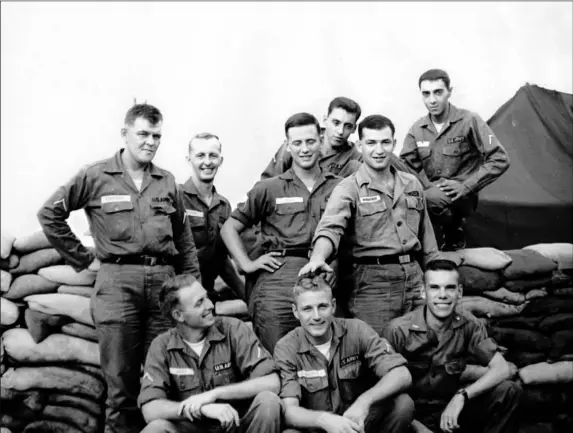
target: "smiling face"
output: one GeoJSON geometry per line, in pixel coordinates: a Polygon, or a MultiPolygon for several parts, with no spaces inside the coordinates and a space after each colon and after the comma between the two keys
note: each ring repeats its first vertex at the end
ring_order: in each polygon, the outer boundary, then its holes
{"type": "Polygon", "coordinates": [[[320,156],[321,139],[316,125],[312,124],[308,125],[290,127],[287,132],[287,150],[291,155],[293,159],[293,164],[305,170],[309,170],[315,166],[320,156]]]}
{"type": "Polygon", "coordinates": [[[462,287],[459,283],[459,277],[457,272],[452,270],[428,270],[425,275],[426,282],[425,286],[426,300],[428,311],[433,318],[440,322],[446,321],[453,313],[458,301],[462,296],[462,287]]]}
{"type": "Polygon", "coordinates": [[[207,139],[199,138],[194,138],[191,143],[188,158],[194,177],[198,180],[205,183],[209,183],[213,182],[219,168],[223,162],[223,158],[221,155],[221,145],[219,141],[215,136],[207,139]]]}
{"type": "Polygon", "coordinates": [[[330,329],[333,320],[336,303],[330,291],[326,290],[305,290],[296,296],[293,308],[293,313],[300,323],[312,344],[318,345],[326,343],[331,337],[330,329]]]}
{"type": "Polygon", "coordinates": [[[172,311],[173,318],[177,321],[178,324],[185,325],[195,329],[204,329],[208,328],[214,324],[214,305],[207,296],[207,292],[197,280],[192,285],[183,287],[177,291],[178,297],[178,304],[172,311]]]}
{"type": "Polygon", "coordinates": [[[364,128],[362,131],[362,139],[359,141],[358,148],[362,154],[363,160],[366,165],[373,170],[378,171],[383,171],[389,168],[390,164],[390,157],[395,145],[395,142],[391,128],[387,126],[382,129],[374,129],[364,128]]]}
{"type": "Polygon", "coordinates": [[[132,125],[125,125],[121,132],[125,143],[125,155],[133,165],[140,166],[144,166],[152,161],[160,144],[162,121],[152,125],[147,118],[139,117],[135,119],[132,125]]]}

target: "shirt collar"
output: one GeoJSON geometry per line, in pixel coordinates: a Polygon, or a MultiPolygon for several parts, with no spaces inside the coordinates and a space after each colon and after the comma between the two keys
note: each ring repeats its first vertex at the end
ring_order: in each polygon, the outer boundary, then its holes
{"type": "MultiPolygon", "coordinates": [[[[107,173],[113,174],[118,173],[124,173],[125,170],[121,155],[126,150],[122,148],[109,160],[104,170],[107,173]]],[[[156,177],[163,177],[163,173],[159,170],[160,169],[151,162],[148,165],[147,169],[150,175],[156,177]]]]}
{"type": "MultiPolygon", "coordinates": [[[[449,106],[449,110],[448,117],[445,119],[444,124],[453,123],[459,121],[463,116],[461,110],[457,108],[457,107],[450,103],[449,106]]],[[[429,112],[423,119],[420,126],[426,127],[433,123],[431,119],[429,112]]]]}
{"type": "MultiPolygon", "coordinates": [[[[287,180],[293,180],[298,179],[298,178],[294,172],[293,168],[291,167],[286,171],[278,176],[280,179],[287,180]]],[[[316,185],[318,185],[320,181],[324,178],[335,178],[336,176],[330,172],[321,169],[321,172],[315,184],[316,185]]]]}
{"type": "MultiPolygon", "coordinates": [[[[182,188],[184,192],[190,195],[200,196],[199,192],[195,183],[192,178],[193,177],[189,177],[187,181],[183,184],[182,188]]],[[[217,191],[215,186],[213,184],[213,200],[212,205],[219,201],[220,201],[220,197],[217,191]]]]}
{"type": "MultiPolygon", "coordinates": [[[[410,325],[410,329],[417,332],[427,332],[428,328],[427,323],[425,318],[427,306],[424,306],[413,311],[410,325]]],[[[451,321],[449,327],[444,329],[455,329],[462,326],[466,323],[468,319],[456,308],[454,312],[454,316],[451,321]]]]}
{"type": "MultiPolygon", "coordinates": [[[[167,350],[181,350],[186,351],[188,347],[183,340],[183,338],[176,327],[168,331],[171,333],[167,347],[167,350]]],[[[215,324],[210,327],[205,338],[205,343],[209,343],[223,340],[225,337],[219,330],[217,326],[217,320],[215,324]]]]}
{"type": "MultiPolygon", "coordinates": [[[[342,320],[334,317],[332,324],[332,345],[335,346],[340,339],[346,334],[347,330],[345,325],[342,320]]],[[[300,331],[302,334],[301,342],[297,351],[298,353],[302,353],[309,352],[314,345],[309,341],[307,336],[303,328],[301,326],[300,331]]]]}

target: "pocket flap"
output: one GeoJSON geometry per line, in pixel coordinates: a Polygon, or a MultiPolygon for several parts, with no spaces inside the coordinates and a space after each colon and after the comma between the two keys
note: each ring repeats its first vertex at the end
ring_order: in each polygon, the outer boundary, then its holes
{"type": "Polygon", "coordinates": [[[446,145],[444,146],[443,150],[443,154],[447,156],[459,156],[464,154],[470,151],[470,148],[468,144],[469,143],[463,142],[459,143],[457,143],[446,145]]]}
{"type": "Polygon", "coordinates": [[[116,202],[106,203],[102,204],[102,208],[104,212],[110,214],[112,213],[124,211],[131,210],[134,208],[133,203],[130,201],[122,201],[120,202],[116,202]]]}
{"type": "Polygon", "coordinates": [[[323,390],[328,388],[328,379],[325,375],[324,377],[304,377],[299,379],[300,383],[308,392],[312,393],[323,390]]]}
{"type": "Polygon", "coordinates": [[[276,207],[276,213],[279,214],[283,215],[294,214],[305,211],[305,204],[301,202],[302,203],[291,203],[277,204],[276,207]]]}
{"type": "Polygon", "coordinates": [[[423,203],[422,198],[418,197],[406,197],[407,207],[410,209],[415,209],[420,211],[423,210],[423,203]]]}
{"type": "Polygon", "coordinates": [[[458,359],[460,360],[454,360],[449,362],[444,365],[446,373],[450,375],[460,375],[465,369],[466,365],[466,361],[462,359],[458,359]]]}
{"type": "Polygon", "coordinates": [[[175,212],[176,209],[174,207],[167,203],[157,202],[159,203],[154,203],[152,202],[150,207],[159,212],[167,214],[171,214],[175,212]]]}
{"type": "Polygon", "coordinates": [[[387,208],[385,201],[381,200],[376,202],[370,203],[359,203],[358,207],[360,212],[360,216],[367,216],[382,212],[388,209],[387,208]]]}

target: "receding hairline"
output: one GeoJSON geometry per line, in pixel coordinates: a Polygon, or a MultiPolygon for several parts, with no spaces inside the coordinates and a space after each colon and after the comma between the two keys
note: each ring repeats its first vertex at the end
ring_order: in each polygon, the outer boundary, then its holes
{"type": "Polygon", "coordinates": [[[217,142],[219,146],[219,152],[222,152],[222,144],[220,139],[217,135],[209,133],[198,133],[193,136],[189,141],[188,146],[188,152],[190,153],[192,149],[192,145],[194,141],[198,140],[202,140],[206,141],[214,139],[218,141],[217,142]]]}

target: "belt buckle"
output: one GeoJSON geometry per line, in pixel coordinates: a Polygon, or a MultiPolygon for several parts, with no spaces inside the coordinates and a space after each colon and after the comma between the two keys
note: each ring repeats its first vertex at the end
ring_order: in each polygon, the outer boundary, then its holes
{"type": "Polygon", "coordinates": [[[144,256],[144,265],[147,266],[155,266],[155,265],[157,262],[157,257],[144,256]]]}
{"type": "Polygon", "coordinates": [[[402,264],[408,263],[411,262],[410,255],[408,254],[404,255],[399,256],[399,263],[402,264]]]}

